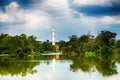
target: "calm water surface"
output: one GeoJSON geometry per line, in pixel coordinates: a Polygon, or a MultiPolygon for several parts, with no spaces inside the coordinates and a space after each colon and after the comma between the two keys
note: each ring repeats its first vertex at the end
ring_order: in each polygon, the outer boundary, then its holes
{"type": "Polygon", "coordinates": [[[9,62],[3,63],[3,66],[1,66],[0,71],[1,69],[0,74],[0,80],[120,80],[120,64],[115,64],[116,66],[117,74],[114,74],[110,76],[104,76],[99,72],[97,71],[95,67],[92,67],[90,71],[86,72],[85,72],[80,69],[79,69],[76,71],[72,70],[70,66],[74,63],[73,62],[72,60],[57,60],[53,59],[51,60],[39,60],[18,62],[9,62]],[[8,66],[9,64],[9,68],[8,66]],[[11,65],[13,66],[10,66],[11,65]]]}

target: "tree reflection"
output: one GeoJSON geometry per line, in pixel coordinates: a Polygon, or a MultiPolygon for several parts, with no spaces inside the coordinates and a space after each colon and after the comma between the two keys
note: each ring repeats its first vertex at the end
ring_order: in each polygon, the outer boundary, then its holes
{"type": "Polygon", "coordinates": [[[120,63],[119,62],[120,57],[118,53],[110,53],[112,54],[107,55],[109,54],[103,54],[105,55],[101,54],[95,56],[97,57],[87,57],[83,55],[78,57],[78,56],[73,58],[72,62],[73,60],[73,62],[70,66],[71,71],[76,71],[80,70],[84,72],[90,72],[94,71],[93,68],[95,67],[98,72],[99,72],[104,76],[110,76],[114,74],[118,74],[117,70],[116,69],[116,63],[120,63]]]}
{"type": "Polygon", "coordinates": [[[85,72],[87,72],[91,71],[91,69],[94,65],[94,60],[89,58],[87,58],[83,56],[80,56],[75,58],[74,57],[73,62],[70,66],[70,67],[72,71],[76,71],[80,69],[85,72]]]}
{"type": "Polygon", "coordinates": [[[115,62],[109,61],[103,59],[102,61],[98,61],[98,63],[96,63],[96,69],[101,73],[102,73],[103,76],[110,76],[114,74],[115,74],[119,73],[117,72],[115,62]]]}
{"type": "Polygon", "coordinates": [[[15,61],[8,61],[10,62],[6,61],[1,61],[0,64],[0,75],[4,76],[5,75],[11,75],[12,76],[17,75],[26,76],[28,73],[33,74],[37,72],[37,71],[33,69],[36,65],[39,65],[39,62],[32,62],[28,61],[30,62],[21,61],[17,61],[13,60],[15,61]]]}
{"type": "MultiPolygon", "coordinates": [[[[70,70],[74,72],[80,70],[84,72],[92,72],[96,70],[104,76],[110,76],[116,74],[118,74],[118,72],[116,68],[116,63],[120,63],[120,55],[119,51],[117,51],[113,53],[107,53],[106,51],[106,54],[98,54],[94,56],[87,56],[83,55],[71,57],[67,57],[63,55],[59,57],[59,60],[70,60],[71,58],[72,62],[70,65],[70,70]]],[[[0,58],[0,75],[4,76],[6,75],[10,75],[12,76],[17,75],[26,76],[28,73],[33,74],[37,72],[38,71],[33,68],[41,63],[39,62],[33,62],[33,59],[32,61],[28,60],[27,62],[22,60],[21,62],[21,60],[13,59],[14,58],[9,59],[9,57],[3,57],[5,58],[0,58]]],[[[40,56],[39,59],[44,60],[51,60],[56,56],[40,56]]],[[[51,63],[47,62],[48,65],[51,63]]],[[[36,59],[35,57],[34,59],[36,59]]]]}

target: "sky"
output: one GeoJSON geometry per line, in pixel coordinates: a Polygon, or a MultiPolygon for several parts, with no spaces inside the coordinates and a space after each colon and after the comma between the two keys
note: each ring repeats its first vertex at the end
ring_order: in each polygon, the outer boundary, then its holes
{"type": "Polygon", "coordinates": [[[37,37],[37,40],[43,41],[47,40],[47,39],[51,41],[52,32],[52,28],[55,28],[56,32],[56,39],[57,41],[62,40],[69,40],[69,36],[74,35],[76,35],[80,36],[85,34],[90,33],[96,36],[101,30],[109,30],[109,31],[117,33],[117,35],[116,39],[120,39],[120,0],[0,0],[0,33],[8,34],[13,35],[19,35],[25,33],[23,34],[29,35],[27,36],[33,35],[37,37]]]}

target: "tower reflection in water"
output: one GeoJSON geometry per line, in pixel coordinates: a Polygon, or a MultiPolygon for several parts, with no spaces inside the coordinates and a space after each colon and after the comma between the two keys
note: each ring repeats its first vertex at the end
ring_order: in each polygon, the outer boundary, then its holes
{"type": "Polygon", "coordinates": [[[52,60],[52,70],[54,77],[56,73],[56,59],[54,57],[52,60]]]}

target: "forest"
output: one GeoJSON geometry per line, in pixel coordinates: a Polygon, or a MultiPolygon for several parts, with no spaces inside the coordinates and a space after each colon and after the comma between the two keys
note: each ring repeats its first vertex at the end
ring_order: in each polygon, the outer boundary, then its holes
{"type": "MultiPolygon", "coordinates": [[[[59,51],[62,51],[63,56],[70,57],[78,56],[79,55],[83,55],[89,57],[95,57],[97,55],[110,55],[114,53],[115,54],[120,54],[120,40],[116,40],[116,38],[117,34],[106,30],[102,31],[96,36],[90,34],[80,35],[82,36],[74,35],[69,36],[69,40],[67,41],[61,40],[58,42],[56,42],[56,45],[59,46],[59,51]]],[[[24,34],[13,36],[11,36],[7,34],[0,34],[0,55],[8,55],[12,57],[21,58],[25,59],[32,55],[41,55],[39,54],[44,53],[55,52],[56,46],[52,46],[52,44],[49,40],[43,41],[38,41],[36,37],[32,35],[30,36],[28,36],[24,34]]]]}
{"type": "MultiPolygon", "coordinates": [[[[57,41],[55,46],[52,46],[52,44],[49,40],[43,41],[38,41],[36,37],[32,35],[30,36],[28,36],[24,34],[13,36],[11,36],[7,34],[1,34],[0,37],[0,70],[1,68],[0,74],[3,75],[8,75],[8,74],[12,76],[21,74],[19,75],[26,76],[29,72],[29,74],[33,74],[37,72],[34,68],[36,66],[40,64],[40,62],[32,62],[32,60],[52,60],[54,56],[40,56],[40,54],[54,52],[56,52],[56,47],[59,46],[59,51],[62,51],[62,55],[59,58],[59,60],[71,60],[72,62],[69,66],[71,71],[75,72],[79,70],[83,71],[84,72],[89,72],[93,71],[94,73],[94,66],[98,72],[99,71],[103,76],[109,76],[113,75],[118,74],[118,72],[116,66],[117,63],[120,63],[120,40],[116,39],[117,34],[109,31],[103,30],[105,31],[101,31],[97,36],[94,36],[90,34],[81,35],[81,36],[76,35],[72,35],[70,36],[68,41],[60,40],[58,43],[57,41]],[[29,62],[26,61],[28,60],[29,62]],[[9,69],[8,67],[9,65],[9,69]]],[[[48,65],[51,63],[47,62],[47,66],[48,65]]]]}

